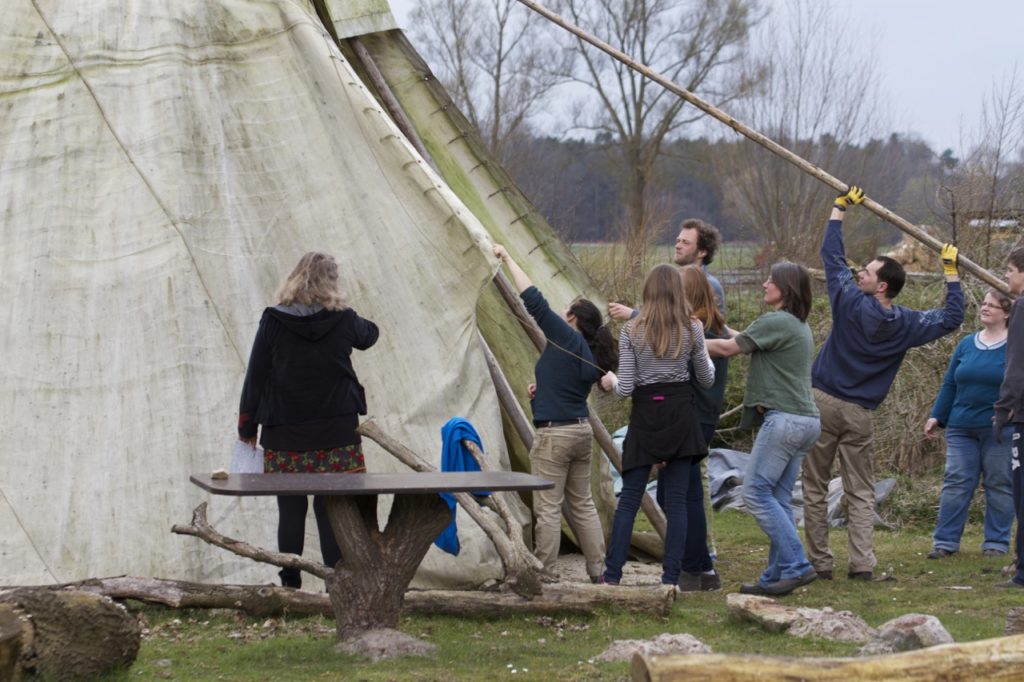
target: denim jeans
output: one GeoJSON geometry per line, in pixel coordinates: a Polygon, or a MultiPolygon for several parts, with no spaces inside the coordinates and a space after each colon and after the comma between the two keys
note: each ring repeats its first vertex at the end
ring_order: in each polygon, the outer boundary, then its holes
{"type": "Polygon", "coordinates": [[[743,497],[744,505],[770,539],[768,565],[759,580],[761,585],[796,578],[810,571],[812,567],[805,556],[792,512],[792,490],[800,470],[801,461],[820,435],[820,424],[817,417],[802,416],[769,409],[765,414],[764,422],[755,439],[743,485],[743,497]]]}
{"type": "Polygon", "coordinates": [[[948,427],[945,434],[947,446],[946,461],[937,522],[934,534],[933,547],[954,552],[960,550],[960,543],[973,494],[981,478],[985,493],[984,538],[982,548],[1008,552],[1011,529],[1014,519],[1010,444],[1013,428],[1009,426],[1004,429],[1001,443],[997,443],[990,427],[971,429],[948,427]]]}
{"type": "MultiPolygon", "coordinates": [[[[707,514],[704,502],[704,477],[700,463],[695,463],[691,468],[686,499],[686,532],[682,566],[682,570],[692,574],[709,571],[714,567],[709,548],[707,514]]],[[[658,475],[657,500],[659,507],[665,512],[665,503],[663,483],[664,470],[660,470],[658,475]]],[[[701,424],[702,433],[706,443],[710,444],[715,432],[715,426],[710,424],[701,424]]]]}
{"type": "MultiPolygon", "coordinates": [[[[699,464],[688,457],[670,460],[662,470],[667,527],[664,549],[662,583],[677,585],[681,568],[683,552],[686,543],[687,521],[686,498],[693,468],[699,469],[699,464]]],[[[645,494],[651,466],[638,466],[622,473],[623,485],[613,519],[611,537],[605,564],[604,576],[607,581],[616,583],[621,580],[623,567],[628,555],[635,517],[645,494]]]]}

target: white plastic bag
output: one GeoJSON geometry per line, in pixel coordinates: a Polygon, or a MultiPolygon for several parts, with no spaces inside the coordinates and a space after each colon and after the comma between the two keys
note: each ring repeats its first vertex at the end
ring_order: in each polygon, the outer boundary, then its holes
{"type": "Polygon", "coordinates": [[[264,449],[258,445],[254,448],[247,443],[236,440],[234,446],[229,469],[230,473],[238,473],[243,474],[264,472],[264,449]]]}

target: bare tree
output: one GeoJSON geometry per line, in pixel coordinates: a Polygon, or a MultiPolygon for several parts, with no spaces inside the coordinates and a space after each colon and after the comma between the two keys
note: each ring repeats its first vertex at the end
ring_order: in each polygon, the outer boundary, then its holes
{"type": "MultiPolygon", "coordinates": [[[[803,0],[790,0],[781,16],[775,15],[762,25],[751,52],[767,62],[767,74],[752,94],[732,106],[738,118],[809,161],[839,177],[864,184],[867,154],[853,147],[877,129],[879,101],[873,65],[844,28],[844,21],[829,4],[803,0]]],[[[767,262],[780,256],[810,262],[818,250],[830,188],[744,139],[708,160],[721,185],[727,210],[764,239],[763,260],[767,262]]],[[[877,176],[867,192],[877,194],[886,183],[877,176]]],[[[879,143],[876,150],[883,153],[887,145],[879,143]]]]}
{"type": "Polygon", "coordinates": [[[424,0],[412,14],[413,26],[412,35],[456,103],[479,132],[495,156],[505,164],[512,165],[517,148],[515,141],[528,132],[530,121],[538,113],[553,88],[565,79],[560,74],[570,69],[571,55],[550,38],[550,32],[543,18],[527,10],[514,0],[424,0]]]}
{"type": "Polygon", "coordinates": [[[993,236],[999,236],[1006,221],[1024,222],[1024,89],[1015,67],[1002,83],[995,83],[991,92],[983,103],[979,126],[970,149],[953,173],[947,175],[938,196],[948,215],[958,217],[956,235],[962,249],[978,254],[976,258],[985,265],[1001,264],[1005,249],[992,253],[993,236]]]}
{"type": "MultiPolygon", "coordinates": [[[[561,0],[556,6],[563,15],[611,45],[704,98],[722,104],[750,86],[738,69],[751,28],[761,19],[758,0],[561,0]]],[[[573,115],[573,127],[593,134],[599,140],[607,140],[618,156],[623,176],[623,223],[626,227],[626,252],[641,256],[649,240],[653,220],[651,187],[657,161],[666,140],[702,115],[692,107],[690,116],[682,115],[687,103],[617,61],[574,38],[573,49],[577,56],[575,70],[566,75],[586,88],[593,97],[578,105],[573,115]]]]}

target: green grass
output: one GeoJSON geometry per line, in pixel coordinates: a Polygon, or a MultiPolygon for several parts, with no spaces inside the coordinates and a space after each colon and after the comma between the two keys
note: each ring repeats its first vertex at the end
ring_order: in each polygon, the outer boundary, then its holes
{"type": "MultiPolygon", "coordinates": [[[[374,663],[335,653],[333,624],[325,618],[252,619],[230,612],[177,611],[143,607],[148,629],[137,664],[106,679],[257,680],[357,679],[362,680],[613,680],[627,677],[627,664],[600,664],[591,661],[615,639],[648,638],[664,632],[690,633],[719,652],[799,656],[844,656],[855,654],[853,645],[767,633],[755,625],[730,621],[725,612],[725,594],[758,575],[768,555],[765,537],[748,515],[736,512],[716,514],[714,525],[725,592],[681,595],[668,619],[604,610],[592,616],[486,618],[404,617],[399,627],[405,632],[434,643],[438,651],[432,656],[374,663]]],[[[919,612],[937,616],[958,642],[1001,636],[1008,608],[1024,604],[1024,595],[995,589],[1003,559],[983,559],[976,525],[969,528],[962,543],[963,553],[938,562],[924,559],[930,547],[931,527],[918,527],[876,532],[877,570],[891,573],[893,580],[868,583],[845,580],[846,534],[841,529],[832,531],[832,547],[836,555],[837,579],[814,583],[783,599],[786,604],[851,611],[875,626],[904,613],[919,612]]]]}

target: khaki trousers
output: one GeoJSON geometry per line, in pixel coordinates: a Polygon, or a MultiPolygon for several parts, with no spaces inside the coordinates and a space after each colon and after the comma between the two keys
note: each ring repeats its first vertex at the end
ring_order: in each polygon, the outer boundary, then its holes
{"type": "Polygon", "coordinates": [[[834,570],[834,561],[829,545],[826,498],[833,462],[838,454],[842,485],[847,504],[849,559],[848,572],[872,571],[877,562],[873,549],[874,489],[872,412],[864,407],[839,399],[814,388],[813,394],[820,413],[821,435],[803,462],[802,469],[805,521],[805,540],[808,559],[817,571],[834,570]]]}
{"type": "Polygon", "coordinates": [[[587,571],[589,576],[602,576],[604,571],[605,545],[604,533],[591,495],[591,453],[593,432],[589,424],[583,424],[538,428],[530,455],[532,474],[555,482],[553,489],[534,491],[533,504],[536,525],[534,543],[534,553],[547,570],[552,568],[558,556],[561,539],[561,517],[563,509],[586,560],[587,571]]]}

